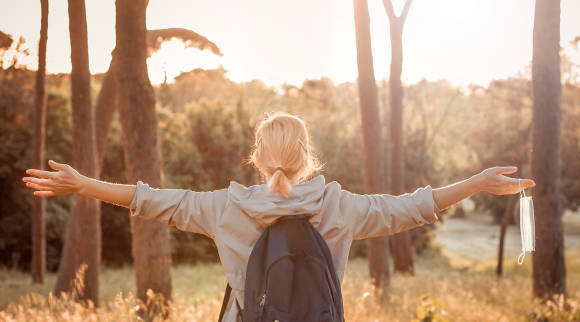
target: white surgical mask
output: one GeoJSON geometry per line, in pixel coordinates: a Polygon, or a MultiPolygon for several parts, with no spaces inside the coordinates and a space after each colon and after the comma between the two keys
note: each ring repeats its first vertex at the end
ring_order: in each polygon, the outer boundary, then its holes
{"type": "Polygon", "coordinates": [[[535,250],[535,234],[534,213],[532,197],[525,195],[525,191],[520,187],[520,179],[518,179],[518,187],[520,191],[520,232],[521,236],[522,252],[518,258],[518,264],[523,264],[526,252],[531,252],[535,250]]]}

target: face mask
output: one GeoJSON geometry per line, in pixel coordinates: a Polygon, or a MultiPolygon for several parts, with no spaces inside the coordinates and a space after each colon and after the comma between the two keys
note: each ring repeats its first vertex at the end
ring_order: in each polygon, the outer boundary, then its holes
{"type": "Polygon", "coordinates": [[[534,214],[532,196],[525,196],[525,191],[521,189],[520,184],[520,179],[518,179],[518,187],[520,191],[520,230],[521,236],[522,252],[518,258],[518,264],[523,264],[526,252],[531,252],[535,250],[535,233],[534,214]]]}

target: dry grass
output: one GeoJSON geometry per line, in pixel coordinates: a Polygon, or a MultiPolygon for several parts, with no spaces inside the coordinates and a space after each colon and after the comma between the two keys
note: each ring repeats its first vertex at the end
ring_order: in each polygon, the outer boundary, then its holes
{"type": "MultiPolygon", "coordinates": [[[[430,315],[448,321],[523,321],[533,312],[551,312],[547,306],[542,306],[531,298],[530,260],[521,266],[507,264],[504,278],[497,280],[493,272],[493,263],[486,265],[479,264],[477,268],[457,267],[452,264],[456,259],[445,257],[436,251],[430,251],[417,258],[416,277],[394,277],[389,291],[383,298],[376,295],[369,283],[366,262],[362,260],[351,260],[343,286],[345,312],[347,321],[406,321],[430,315]]],[[[103,305],[98,308],[87,307],[76,303],[69,298],[57,299],[49,293],[56,277],[51,273],[44,285],[31,285],[29,276],[22,273],[8,270],[0,270],[0,321],[139,321],[136,311],[138,304],[131,292],[134,288],[134,277],[131,268],[103,269],[101,277],[101,297],[103,305]]],[[[171,321],[215,321],[219,311],[225,280],[220,265],[177,266],[173,270],[174,299],[171,308],[171,321]]],[[[576,309],[574,301],[580,300],[580,263],[577,250],[569,250],[567,255],[568,287],[572,307],[576,309]]],[[[557,313],[552,313],[553,320],[563,321],[571,318],[570,314],[557,313]]],[[[563,304],[559,304],[554,311],[562,310],[563,304]]]]}

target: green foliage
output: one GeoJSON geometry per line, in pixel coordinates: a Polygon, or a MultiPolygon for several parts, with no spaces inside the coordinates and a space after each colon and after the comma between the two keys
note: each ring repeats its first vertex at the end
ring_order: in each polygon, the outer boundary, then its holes
{"type": "Polygon", "coordinates": [[[14,68],[0,73],[0,143],[0,193],[0,253],[0,261],[6,265],[17,266],[30,250],[30,242],[21,243],[23,237],[30,240],[30,223],[31,203],[26,196],[27,192],[21,181],[21,177],[31,160],[31,153],[26,149],[31,139],[28,128],[30,123],[30,114],[21,112],[30,110],[32,103],[31,96],[27,94],[30,89],[32,79],[28,73],[14,68]]]}
{"type": "MultiPolygon", "coordinates": [[[[167,108],[159,108],[159,125],[162,138],[162,154],[164,169],[165,187],[186,188],[198,191],[204,191],[228,187],[230,179],[249,185],[253,183],[253,170],[242,161],[249,155],[249,150],[253,142],[252,130],[246,118],[245,114],[226,106],[219,100],[203,100],[187,105],[182,113],[176,113],[167,108]]],[[[173,261],[179,262],[218,261],[217,250],[212,240],[203,236],[171,229],[173,261]]]]}
{"type": "MultiPolygon", "coordinates": [[[[473,110],[479,120],[483,119],[487,122],[479,122],[471,128],[469,141],[470,145],[477,155],[476,159],[482,168],[498,165],[515,165],[519,167],[516,177],[527,177],[531,176],[530,169],[531,131],[532,111],[531,82],[527,79],[513,78],[507,80],[493,81],[487,89],[478,88],[474,90],[475,105],[473,110]]],[[[478,207],[490,210],[495,223],[499,223],[504,214],[508,197],[498,197],[487,194],[479,194],[475,200],[478,207]]]]}
{"type": "Polygon", "coordinates": [[[425,295],[420,298],[420,304],[416,310],[416,317],[418,318],[412,321],[416,322],[445,322],[450,321],[445,318],[446,314],[443,303],[440,300],[432,298],[430,295],[425,295]]]}
{"type": "MultiPolygon", "coordinates": [[[[101,208],[102,250],[102,261],[107,265],[113,266],[127,264],[131,262],[131,242],[130,223],[127,209],[110,204],[102,203],[101,208]]],[[[115,118],[108,133],[108,139],[105,148],[101,170],[101,179],[110,182],[122,183],[126,182],[125,175],[125,167],[120,124],[117,118],[115,118]]]]}
{"type": "Polygon", "coordinates": [[[561,152],[562,173],[561,180],[561,192],[563,196],[562,200],[564,209],[578,209],[580,206],[580,90],[579,85],[568,84],[563,86],[562,107],[561,152]]]}
{"type": "MultiPolygon", "coordinates": [[[[0,262],[6,265],[24,268],[30,263],[31,248],[30,217],[32,209],[32,195],[20,180],[31,163],[31,143],[32,97],[33,73],[25,70],[9,69],[0,71],[0,143],[0,195],[0,237],[0,262]]],[[[70,110],[66,98],[49,91],[47,100],[46,157],[58,159],[70,158],[70,126],[70,110]]],[[[68,212],[70,197],[51,198],[47,204],[46,228],[47,244],[47,267],[54,270],[57,266],[60,256],[61,241],[68,212]]]]}

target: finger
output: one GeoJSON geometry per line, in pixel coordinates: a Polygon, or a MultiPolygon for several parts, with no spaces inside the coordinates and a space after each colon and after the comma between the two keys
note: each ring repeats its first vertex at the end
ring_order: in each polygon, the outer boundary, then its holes
{"type": "Polygon", "coordinates": [[[506,182],[508,182],[510,186],[517,190],[515,192],[519,192],[525,189],[534,187],[536,185],[534,181],[529,179],[520,179],[516,178],[504,177],[506,182]]]}
{"type": "Polygon", "coordinates": [[[504,167],[496,167],[496,173],[499,174],[510,174],[514,173],[519,169],[515,166],[508,166],[504,167]]]}
{"type": "Polygon", "coordinates": [[[527,179],[521,179],[520,183],[521,187],[526,188],[531,188],[536,186],[535,182],[533,180],[527,179]]]}
{"type": "Polygon", "coordinates": [[[34,196],[45,197],[52,196],[56,196],[57,194],[53,191],[35,191],[34,194],[34,196]]]}
{"type": "Polygon", "coordinates": [[[44,191],[50,191],[54,189],[51,187],[41,185],[34,183],[27,182],[26,185],[29,189],[30,188],[37,190],[44,191]]]}
{"type": "Polygon", "coordinates": [[[55,183],[50,179],[44,179],[33,177],[24,177],[21,179],[25,182],[29,182],[38,184],[43,185],[52,185],[55,183]]]}
{"type": "Polygon", "coordinates": [[[25,171],[27,174],[32,175],[39,177],[51,179],[54,178],[55,174],[54,172],[47,171],[43,170],[33,169],[29,169],[25,171]]]}
{"type": "Polygon", "coordinates": [[[48,164],[53,170],[61,171],[59,170],[65,170],[66,166],[67,166],[66,164],[58,163],[52,160],[50,160],[49,159],[48,164]]]}

